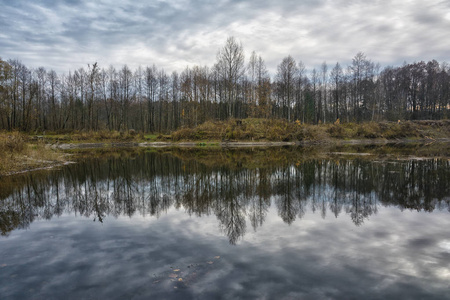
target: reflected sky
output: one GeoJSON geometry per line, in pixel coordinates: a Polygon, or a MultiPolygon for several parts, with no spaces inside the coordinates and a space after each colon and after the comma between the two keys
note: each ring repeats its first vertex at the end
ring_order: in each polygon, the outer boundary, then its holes
{"type": "MultiPolygon", "coordinates": [[[[320,169],[316,161],[302,169],[294,165],[232,169],[227,164],[215,167],[165,154],[143,154],[136,157],[98,159],[30,179],[3,199],[1,210],[3,223],[11,209],[32,221],[23,223],[0,238],[0,299],[238,299],[447,299],[450,286],[450,221],[447,202],[448,194],[440,200],[429,191],[417,199],[388,201],[380,196],[385,194],[400,195],[384,184],[385,192],[377,190],[377,184],[366,190],[369,178],[359,176],[365,183],[364,190],[358,180],[342,189],[350,200],[341,202],[342,212],[336,216],[332,209],[334,189],[328,184],[337,178],[324,179],[336,163],[323,161],[320,169]],[[217,201],[227,203],[218,205],[214,199],[176,199],[175,191],[185,191],[186,186],[194,187],[204,175],[218,174],[207,179],[220,178],[228,182],[227,172],[237,176],[241,185],[235,186],[238,192],[233,195],[240,201],[232,201],[210,186],[210,192],[197,195],[216,195],[217,201]],[[126,181],[135,186],[131,203],[122,203],[111,194],[112,200],[105,202],[100,223],[93,199],[87,200],[85,207],[78,202],[85,196],[105,193],[103,185],[109,181],[111,191],[115,184],[127,191],[126,181]],[[294,179],[304,178],[306,169],[312,168],[316,183],[320,173],[322,185],[315,185],[316,192],[307,193],[303,211],[299,205],[298,194],[308,184],[293,184],[293,204],[280,190],[289,191],[289,180],[281,174],[295,174],[294,168],[302,170],[294,179]],[[143,189],[140,180],[160,186],[161,200],[152,211],[150,204],[142,211],[138,201],[151,201],[136,196],[143,189]],[[273,183],[263,199],[246,198],[244,190],[253,182],[268,180],[273,183]],[[243,215],[243,233],[234,243],[230,243],[230,230],[240,217],[230,217],[234,212],[243,215]],[[369,203],[370,211],[358,225],[350,215],[360,203],[369,203]],[[130,167],[128,180],[125,172],[103,177],[104,164],[111,166],[112,159],[122,168],[130,167]],[[147,175],[144,167],[132,169],[130,165],[145,166],[145,161],[157,164],[147,175]],[[76,169],[89,170],[89,165],[99,172],[92,178],[76,169]],[[296,207],[295,219],[289,218],[283,207],[296,207]],[[25,199],[29,188],[43,193],[31,193],[33,199],[25,199]],[[56,209],[54,197],[59,197],[62,209],[56,209]],[[405,208],[412,203],[423,204],[413,209],[405,208]],[[321,200],[325,201],[325,215],[321,209],[321,200]],[[263,217],[254,213],[263,207],[263,217]],[[361,201],[353,200],[357,190],[361,201]],[[181,179],[176,179],[176,170],[180,170],[181,179]],[[195,202],[199,209],[186,205],[195,202]],[[47,184],[40,189],[38,182],[47,184]],[[161,187],[170,184],[170,190],[161,187]],[[166,166],[161,169],[157,162],[166,166]]],[[[347,169],[370,170],[375,174],[397,174],[378,167],[379,162],[346,160],[339,163],[347,169]]],[[[443,177],[448,176],[437,161],[435,169],[431,163],[413,167],[443,177]]],[[[402,166],[411,170],[411,162],[402,162],[402,166]]],[[[250,192],[263,188],[259,183],[250,192]]]]}

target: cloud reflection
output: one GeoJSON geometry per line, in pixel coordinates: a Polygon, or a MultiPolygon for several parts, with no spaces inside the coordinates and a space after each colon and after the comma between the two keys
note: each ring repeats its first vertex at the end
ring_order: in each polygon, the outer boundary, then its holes
{"type": "Polygon", "coordinates": [[[445,181],[448,177],[448,161],[438,160],[406,161],[393,163],[345,159],[338,161],[323,159],[305,160],[297,166],[282,162],[251,168],[236,168],[235,159],[233,165],[209,166],[194,160],[158,153],[147,153],[129,159],[125,156],[89,159],[84,163],[69,166],[61,171],[22,177],[22,183],[3,191],[0,209],[2,220],[14,220],[16,214],[25,230],[11,230],[0,242],[0,281],[8,283],[0,286],[0,298],[135,299],[161,298],[168,299],[235,299],[239,298],[282,299],[400,299],[443,299],[447,296],[450,265],[447,229],[450,225],[445,181]],[[404,188],[422,185],[424,177],[433,179],[423,195],[404,188]],[[98,222],[98,214],[103,216],[102,223],[98,222]]]}

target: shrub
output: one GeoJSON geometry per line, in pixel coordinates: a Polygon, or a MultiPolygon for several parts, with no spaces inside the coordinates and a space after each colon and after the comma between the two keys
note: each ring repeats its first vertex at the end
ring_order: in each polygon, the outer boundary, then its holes
{"type": "Polygon", "coordinates": [[[268,140],[275,141],[279,140],[280,138],[280,136],[284,135],[284,131],[278,124],[269,128],[268,133],[267,131],[267,136],[268,140]]]}
{"type": "Polygon", "coordinates": [[[356,134],[358,137],[362,137],[372,139],[378,138],[382,137],[381,129],[380,127],[377,123],[371,122],[367,123],[359,124],[356,134]]]}
{"type": "Polygon", "coordinates": [[[404,122],[400,123],[392,123],[385,127],[386,129],[383,133],[383,137],[387,138],[388,139],[397,139],[409,137],[422,137],[422,134],[414,127],[412,122],[404,122]]]}
{"type": "Polygon", "coordinates": [[[327,132],[323,129],[323,127],[315,125],[307,125],[302,128],[302,129],[297,135],[298,140],[317,141],[323,141],[328,140],[329,137],[327,132]]]}
{"type": "MultiPolygon", "coordinates": [[[[188,139],[192,139],[193,135],[193,130],[189,128],[182,128],[172,133],[172,139],[175,141],[185,140],[188,139]]],[[[162,135],[161,135],[157,137],[158,139],[162,138],[162,135]]]]}
{"type": "Polygon", "coordinates": [[[344,138],[345,136],[345,129],[341,126],[339,122],[336,122],[328,128],[327,133],[330,134],[331,137],[336,138],[344,138]]]}
{"type": "Polygon", "coordinates": [[[137,135],[137,132],[133,129],[129,129],[128,134],[133,137],[137,135]]]}

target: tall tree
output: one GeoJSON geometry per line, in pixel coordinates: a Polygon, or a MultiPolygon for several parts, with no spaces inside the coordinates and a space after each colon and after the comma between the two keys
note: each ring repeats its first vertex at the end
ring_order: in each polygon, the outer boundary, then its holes
{"type": "Polygon", "coordinates": [[[328,108],[327,101],[327,93],[328,73],[328,67],[326,62],[323,62],[321,66],[321,73],[322,77],[321,84],[321,94],[323,109],[323,114],[322,119],[324,123],[326,123],[327,115],[327,106],[328,108]]]}
{"type": "Polygon", "coordinates": [[[242,44],[237,42],[234,37],[229,37],[223,47],[219,51],[217,55],[217,62],[221,78],[225,88],[228,117],[238,117],[237,105],[238,91],[239,91],[238,86],[239,81],[244,73],[244,54],[242,44]]]}
{"type": "Polygon", "coordinates": [[[257,116],[259,117],[268,118],[270,115],[270,110],[271,102],[270,98],[271,94],[271,84],[270,77],[266,68],[264,60],[259,55],[256,66],[257,78],[257,98],[258,112],[257,116]]]}
{"type": "Polygon", "coordinates": [[[10,100],[9,102],[10,87],[9,83],[12,76],[12,67],[8,62],[4,61],[0,57],[0,116],[1,120],[2,128],[5,129],[11,130],[10,117],[10,100]]]}
{"type": "Polygon", "coordinates": [[[89,69],[88,78],[89,90],[88,105],[87,110],[88,108],[88,116],[87,125],[89,130],[94,130],[94,102],[96,97],[97,89],[99,78],[99,68],[97,62],[95,62],[91,67],[88,63],[88,71],[89,69]]]}
{"type": "Polygon", "coordinates": [[[297,79],[298,73],[298,69],[295,60],[289,55],[283,59],[281,63],[278,65],[276,79],[277,77],[277,94],[281,101],[280,102],[282,109],[282,117],[287,118],[290,123],[291,117],[292,104],[294,99],[295,83],[297,79]]]}
{"type": "Polygon", "coordinates": [[[340,117],[339,113],[340,103],[340,92],[341,86],[343,79],[343,72],[341,67],[338,61],[332,70],[330,75],[334,89],[333,93],[334,99],[334,112],[335,120],[338,120],[340,117]]]}
{"type": "Polygon", "coordinates": [[[158,71],[155,65],[151,67],[147,67],[145,72],[146,84],[147,112],[148,110],[147,117],[147,130],[151,132],[155,132],[155,106],[157,91],[158,82],[157,79],[157,75],[158,71]]]}
{"type": "Polygon", "coordinates": [[[258,74],[258,57],[255,51],[253,51],[250,57],[249,62],[247,68],[248,79],[249,85],[249,100],[250,112],[250,116],[254,117],[257,113],[256,111],[257,107],[257,96],[258,74]]]}
{"type": "Polygon", "coordinates": [[[128,129],[129,123],[128,124],[129,118],[129,110],[132,99],[133,101],[132,78],[132,73],[128,66],[124,65],[120,71],[119,76],[119,83],[121,114],[120,119],[117,130],[128,129]]]}

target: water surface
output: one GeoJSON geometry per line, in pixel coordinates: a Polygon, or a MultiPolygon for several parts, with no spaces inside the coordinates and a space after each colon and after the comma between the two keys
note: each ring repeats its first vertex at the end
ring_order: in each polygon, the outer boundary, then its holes
{"type": "Polygon", "coordinates": [[[447,299],[450,286],[450,160],[444,157],[418,159],[403,155],[364,156],[360,152],[350,156],[337,151],[331,155],[297,148],[277,149],[212,150],[208,151],[197,150],[123,151],[111,154],[89,154],[78,163],[50,172],[33,173],[1,179],[0,204],[0,299],[327,299],[447,299]]]}

